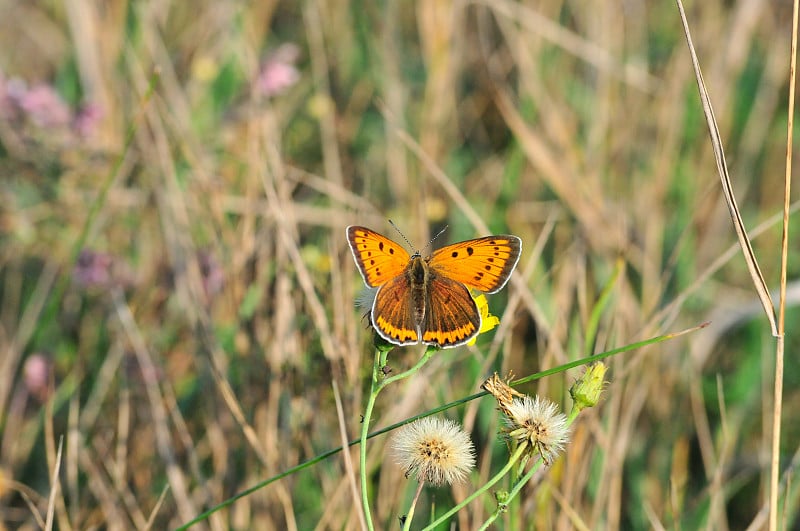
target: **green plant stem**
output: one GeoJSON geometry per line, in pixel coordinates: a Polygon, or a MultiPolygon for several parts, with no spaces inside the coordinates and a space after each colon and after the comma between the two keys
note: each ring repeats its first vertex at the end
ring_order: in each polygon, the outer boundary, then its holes
{"type": "Polygon", "coordinates": [[[417,503],[421,493],[424,486],[424,482],[419,482],[416,492],[408,511],[403,525],[403,531],[409,531],[417,503]]]}
{"type": "Polygon", "coordinates": [[[367,459],[366,442],[369,430],[370,419],[377,396],[381,389],[381,384],[378,380],[378,374],[380,370],[381,357],[381,350],[375,352],[372,374],[370,393],[362,421],[361,434],[361,441],[359,450],[360,458],[360,477],[363,511],[367,528],[372,531],[374,527],[371,516],[369,500],[367,470],[367,459]]]}
{"type": "MultiPolygon", "coordinates": [[[[507,508],[508,505],[514,500],[521,490],[533,476],[536,471],[540,468],[543,462],[540,456],[527,472],[515,482],[512,489],[503,503],[499,503],[494,513],[490,515],[481,527],[480,530],[488,529],[489,524],[493,523],[507,508]]],[[[567,425],[571,426],[577,417],[579,410],[573,408],[567,418],[567,425]]]]}
{"type": "Polygon", "coordinates": [[[442,523],[455,514],[462,508],[470,503],[489,489],[509,472],[522,455],[527,447],[527,440],[517,448],[503,468],[484,485],[461,502],[442,515],[433,522],[424,528],[423,531],[432,530],[438,525],[442,523]]]}
{"type": "MultiPolygon", "coordinates": [[[[419,371],[430,359],[434,353],[438,352],[439,348],[428,347],[418,362],[411,368],[404,372],[388,378],[380,382],[380,388],[379,390],[394,382],[408,377],[419,371]]],[[[401,424],[406,424],[409,422],[404,422],[401,424]]]]}
{"type": "Polygon", "coordinates": [[[412,375],[417,372],[431,357],[439,349],[432,347],[428,347],[418,362],[408,370],[392,377],[381,380],[382,369],[386,362],[388,351],[378,349],[374,357],[370,393],[363,417],[360,441],[360,476],[363,511],[367,527],[371,531],[375,529],[371,517],[369,499],[367,469],[367,453],[366,442],[369,436],[369,426],[377,397],[382,389],[392,383],[412,375]]]}
{"type": "Polygon", "coordinates": [[[613,274],[604,287],[597,301],[591,311],[589,319],[585,329],[584,339],[585,343],[584,347],[587,355],[591,354],[594,350],[596,336],[602,316],[606,314],[607,308],[616,287],[618,280],[625,268],[625,263],[622,259],[617,259],[613,274]]]}

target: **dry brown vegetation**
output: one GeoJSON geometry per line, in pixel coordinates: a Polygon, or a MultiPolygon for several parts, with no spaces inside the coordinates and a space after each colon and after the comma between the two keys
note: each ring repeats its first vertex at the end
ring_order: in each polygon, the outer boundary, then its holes
{"type": "MultiPolygon", "coordinates": [[[[742,528],[763,522],[767,491],[774,340],[758,305],[724,204],[676,6],[669,2],[449,1],[387,2],[3,2],[0,7],[0,80],[52,85],[73,110],[88,102],[103,110],[91,129],[81,133],[76,123],[43,123],[4,94],[0,117],[0,527],[64,529],[178,527],[239,492],[358,436],[373,354],[370,334],[354,301],[362,287],[343,233],[354,222],[393,236],[388,217],[420,248],[446,223],[450,227],[437,244],[492,233],[516,233],[525,243],[515,279],[489,303],[503,323],[475,346],[442,351],[420,374],[382,393],[372,425],[377,429],[473,393],[492,371],[523,376],[604,350],[711,321],[704,330],[612,358],[604,402],[581,415],[564,456],[528,487],[513,517],[535,529],[742,528]],[[298,45],[297,74],[282,91],[260,85],[259,76],[278,62],[290,73],[294,58],[284,42],[298,45]]],[[[692,2],[687,12],[725,146],[737,196],[769,287],[778,285],[791,3],[780,1],[692,2]]],[[[215,529],[357,529],[356,446],[243,497],[197,526],[215,529]]],[[[373,513],[378,529],[395,529],[414,488],[385,453],[386,435],[369,441],[373,513]]],[[[471,432],[479,452],[471,485],[481,485],[507,456],[493,403],[487,397],[447,411],[471,432]]],[[[800,374],[790,306],[782,464],[795,471],[800,374]]],[[[579,372],[571,370],[524,388],[570,407],[566,390],[579,372]]],[[[459,514],[460,529],[474,529],[495,506],[489,498],[459,514]]],[[[782,495],[787,529],[798,525],[796,480],[782,495]]],[[[429,491],[426,502],[446,507],[473,487],[429,491]]],[[[420,350],[406,347],[389,355],[392,368],[413,365],[420,350]]],[[[797,277],[797,246],[790,247],[790,279],[797,277]]]]}

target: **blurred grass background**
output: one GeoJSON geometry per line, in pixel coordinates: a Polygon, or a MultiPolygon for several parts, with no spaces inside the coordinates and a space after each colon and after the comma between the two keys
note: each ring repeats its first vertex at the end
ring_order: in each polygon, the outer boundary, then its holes
{"type": "MultiPolygon", "coordinates": [[[[54,527],[61,529],[169,528],[185,523],[206,509],[357,434],[372,360],[370,334],[354,303],[362,284],[345,243],[344,226],[357,222],[396,238],[386,219],[392,218],[417,247],[448,224],[439,244],[495,232],[517,233],[524,242],[517,278],[489,303],[504,324],[476,347],[443,351],[420,375],[384,393],[377,407],[376,429],[473,392],[493,370],[525,375],[590,354],[711,320],[712,326],[688,336],[613,358],[605,401],[580,417],[565,456],[525,491],[518,513],[531,529],[747,528],[766,500],[774,343],[742,262],[720,188],[676,7],[672,2],[353,1],[255,2],[8,2],[0,5],[0,527],[35,530],[45,520],[59,440],[63,439],[54,527]],[[619,265],[624,267],[594,336],[585,336],[595,304],[619,265]],[[337,417],[334,380],[344,414],[337,417]]],[[[728,156],[737,197],[768,284],[778,286],[786,102],[791,2],[691,2],[687,11],[728,156]]],[[[214,529],[345,529],[358,527],[351,477],[341,454],[240,500],[201,525],[214,529]]],[[[370,442],[374,513],[380,528],[394,528],[414,489],[387,455],[384,436],[370,442]]],[[[470,430],[480,453],[476,485],[491,475],[507,455],[489,398],[449,412],[470,430]]],[[[782,462],[788,467],[800,440],[796,308],[788,313],[782,462]]],[[[578,372],[545,379],[528,389],[569,406],[566,391],[578,372]]],[[[472,529],[494,508],[490,499],[460,514],[459,529],[472,529]]],[[[798,529],[796,480],[784,494],[786,529],[798,529]]],[[[441,508],[470,490],[463,485],[422,496],[441,508]]],[[[402,369],[417,360],[415,348],[392,352],[390,364],[402,369]]],[[[789,279],[797,279],[798,246],[791,245],[789,279]]]]}

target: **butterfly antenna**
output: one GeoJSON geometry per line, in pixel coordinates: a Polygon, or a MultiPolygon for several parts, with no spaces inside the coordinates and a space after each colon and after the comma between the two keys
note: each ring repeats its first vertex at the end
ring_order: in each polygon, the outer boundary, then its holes
{"type": "Polygon", "coordinates": [[[425,248],[425,250],[428,250],[436,239],[437,239],[447,230],[449,226],[445,225],[428,243],[425,248]]]}
{"type": "Polygon", "coordinates": [[[388,221],[396,231],[397,231],[407,244],[409,249],[413,251],[415,251],[414,247],[413,246],[403,233],[391,219],[388,220],[388,221]]]}

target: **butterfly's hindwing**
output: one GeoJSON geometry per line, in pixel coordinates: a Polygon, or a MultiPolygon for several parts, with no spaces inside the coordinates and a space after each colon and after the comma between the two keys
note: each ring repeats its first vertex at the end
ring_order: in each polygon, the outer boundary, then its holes
{"type": "Polygon", "coordinates": [[[404,274],[400,274],[380,287],[375,296],[371,315],[373,324],[377,332],[385,339],[394,344],[400,345],[415,344],[419,342],[419,327],[416,321],[411,295],[411,288],[408,276],[404,274]]]}
{"type": "Polygon", "coordinates": [[[428,284],[426,309],[424,321],[422,328],[422,339],[423,343],[445,347],[451,347],[466,343],[476,335],[480,329],[481,323],[480,313],[475,302],[466,287],[462,284],[449,278],[431,273],[428,284]]]}
{"type": "Polygon", "coordinates": [[[429,263],[430,267],[439,275],[444,276],[477,290],[488,293],[494,293],[500,290],[507,282],[519,259],[521,251],[521,239],[512,235],[498,235],[464,241],[444,247],[434,252],[429,263]]]}
{"type": "Polygon", "coordinates": [[[378,287],[388,282],[392,279],[402,274],[410,259],[408,252],[401,246],[389,239],[367,228],[358,226],[349,226],[347,230],[347,239],[358,268],[366,284],[370,287],[378,287]]]}

